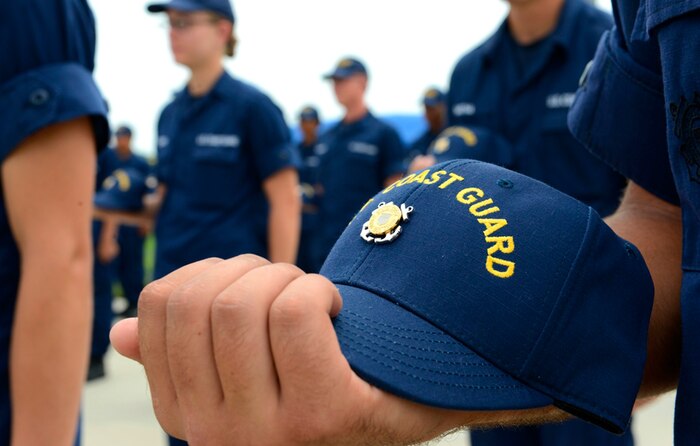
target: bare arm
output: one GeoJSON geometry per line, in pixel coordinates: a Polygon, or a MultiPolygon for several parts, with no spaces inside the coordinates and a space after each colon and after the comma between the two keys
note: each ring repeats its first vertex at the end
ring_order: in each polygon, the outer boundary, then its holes
{"type": "Polygon", "coordinates": [[[142,228],[144,235],[150,232],[153,222],[161,207],[167,192],[167,187],[163,184],[159,184],[156,190],[144,197],[144,210],[139,212],[120,211],[97,208],[93,210],[93,217],[102,221],[106,224],[115,225],[138,226],[142,228]]]}
{"type": "Polygon", "coordinates": [[[264,181],[263,188],[269,204],[268,243],[269,259],[273,262],[295,263],[300,235],[301,203],[298,191],[298,178],[296,170],[288,168],[275,173],[264,181]]]}
{"type": "Polygon", "coordinates": [[[681,212],[679,207],[670,204],[656,197],[634,183],[630,183],[622,203],[617,212],[605,220],[617,234],[635,244],[641,251],[653,278],[655,289],[655,294],[649,331],[647,361],[642,386],[639,397],[644,398],[671,390],[677,386],[680,358],[680,301],[682,234],[681,212]]]}
{"type": "Polygon", "coordinates": [[[103,222],[99,237],[97,249],[97,256],[100,263],[108,264],[118,256],[120,248],[117,238],[119,225],[114,219],[105,219],[103,222]]]}
{"type": "Polygon", "coordinates": [[[40,445],[72,445],[75,437],[81,392],[87,365],[92,312],[92,248],[90,228],[96,162],[94,137],[88,119],[83,118],[46,128],[23,142],[2,164],[2,178],[10,224],[21,255],[21,275],[11,343],[10,365],[12,409],[12,444],[25,446],[40,445]]]}

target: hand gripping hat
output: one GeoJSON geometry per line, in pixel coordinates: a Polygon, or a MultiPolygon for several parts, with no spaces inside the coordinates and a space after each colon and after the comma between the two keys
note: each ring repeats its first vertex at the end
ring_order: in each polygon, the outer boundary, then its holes
{"type": "Polygon", "coordinates": [[[514,149],[509,142],[497,134],[488,129],[479,127],[471,127],[453,126],[443,130],[429,148],[428,153],[434,156],[437,162],[441,162],[458,159],[472,159],[491,163],[508,168],[512,168],[514,164],[514,149]]]}
{"type": "Polygon", "coordinates": [[[465,410],[500,410],[534,408],[553,405],[617,434],[625,431],[641,380],[645,360],[647,332],[653,297],[653,283],[638,249],[615,234],[591,208],[535,180],[490,164],[465,159],[439,164],[398,181],[371,199],[349,224],[328,257],[320,273],[336,283],[345,303],[334,323],[341,349],[356,373],[371,384],[409,400],[437,407],[465,410]]]}
{"type": "Polygon", "coordinates": [[[95,194],[94,203],[96,207],[107,210],[133,212],[139,211],[143,209],[143,196],[150,191],[147,185],[147,179],[135,169],[128,168],[115,170],[103,183],[100,190],[95,194]]]}

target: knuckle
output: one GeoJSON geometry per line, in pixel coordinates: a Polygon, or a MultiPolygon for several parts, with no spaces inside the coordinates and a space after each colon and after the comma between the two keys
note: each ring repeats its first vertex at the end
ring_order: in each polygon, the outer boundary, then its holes
{"type": "Polygon", "coordinates": [[[144,312],[151,312],[164,305],[170,296],[172,290],[171,286],[162,280],[158,280],[150,283],[143,288],[138,301],[139,310],[139,314],[144,314],[144,312]]]}
{"type": "Polygon", "coordinates": [[[242,254],[232,258],[237,261],[250,263],[257,265],[267,265],[271,263],[268,260],[264,258],[254,254],[242,254]]]}
{"type": "Polygon", "coordinates": [[[186,284],[172,292],[171,296],[167,303],[167,308],[168,314],[177,316],[189,314],[191,310],[196,305],[199,300],[198,297],[201,296],[202,291],[201,286],[186,284]]]}
{"type": "Polygon", "coordinates": [[[271,306],[269,315],[271,324],[286,326],[292,326],[301,323],[304,319],[306,313],[307,307],[303,294],[290,292],[279,298],[274,301],[271,306]]]}
{"type": "Polygon", "coordinates": [[[241,292],[231,289],[216,296],[212,303],[211,311],[212,313],[212,318],[218,318],[235,323],[239,321],[247,319],[254,311],[254,302],[250,299],[245,298],[245,290],[241,290],[241,292]]]}

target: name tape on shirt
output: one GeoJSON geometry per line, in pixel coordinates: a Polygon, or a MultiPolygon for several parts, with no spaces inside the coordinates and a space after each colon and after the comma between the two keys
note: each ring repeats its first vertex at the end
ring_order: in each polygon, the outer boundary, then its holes
{"type": "Polygon", "coordinates": [[[369,156],[376,156],[379,152],[378,147],[374,145],[361,142],[350,142],[348,145],[348,150],[354,153],[361,154],[369,156]]]}
{"type": "Polygon", "coordinates": [[[472,103],[459,103],[454,105],[452,111],[455,116],[471,116],[475,115],[476,111],[476,106],[472,103]]]}
{"type": "Polygon", "coordinates": [[[549,109],[553,109],[570,108],[574,101],[575,97],[575,93],[557,93],[551,94],[546,98],[546,107],[549,109]]]}
{"type": "Polygon", "coordinates": [[[240,146],[240,138],[236,135],[214,134],[201,134],[196,137],[195,141],[197,145],[201,147],[230,147],[234,148],[240,146]]]}

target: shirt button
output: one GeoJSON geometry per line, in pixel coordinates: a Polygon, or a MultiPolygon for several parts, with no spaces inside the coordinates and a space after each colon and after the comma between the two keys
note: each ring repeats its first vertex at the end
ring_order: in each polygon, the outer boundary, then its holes
{"type": "Polygon", "coordinates": [[[29,101],[31,105],[36,106],[40,106],[46,103],[50,98],[50,93],[45,89],[41,88],[33,91],[29,96],[29,101]]]}

